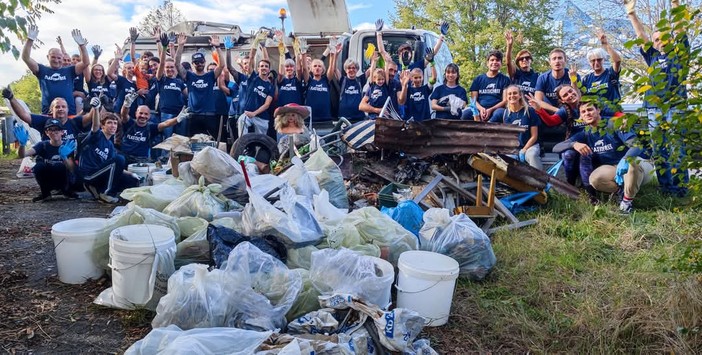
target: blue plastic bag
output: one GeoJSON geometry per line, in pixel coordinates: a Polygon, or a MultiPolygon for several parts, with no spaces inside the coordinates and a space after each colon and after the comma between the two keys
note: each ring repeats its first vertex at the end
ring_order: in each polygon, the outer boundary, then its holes
{"type": "Polygon", "coordinates": [[[407,200],[398,203],[397,207],[382,207],[380,211],[390,217],[416,236],[419,237],[419,231],[424,223],[423,218],[424,212],[418,204],[411,200],[407,200]]]}

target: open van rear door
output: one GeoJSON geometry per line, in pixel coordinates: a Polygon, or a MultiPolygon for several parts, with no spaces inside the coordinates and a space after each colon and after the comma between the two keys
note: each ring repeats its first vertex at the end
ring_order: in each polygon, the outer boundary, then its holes
{"type": "Polygon", "coordinates": [[[346,32],[351,33],[351,28],[345,0],[287,0],[294,29],[295,35],[319,35],[321,31],[324,35],[339,34],[346,32]]]}

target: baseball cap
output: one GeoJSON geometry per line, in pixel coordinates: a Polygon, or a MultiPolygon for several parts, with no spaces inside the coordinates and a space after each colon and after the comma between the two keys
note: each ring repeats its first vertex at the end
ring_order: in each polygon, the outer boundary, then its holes
{"type": "Polygon", "coordinates": [[[44,128],[45,130],[54,127],[56,127],[60,129],[63,129],[63,127],[60,121],[56,119],[50,119],[46,121],[44,128]]]}
{"type": "Polygon", "coordinates": [[[198,62],[205,62],[205,59],[204,54],[200,53],[201,52],[197,52],[193,54],[191,58],[191,62],[195,63],[198,62]]]}

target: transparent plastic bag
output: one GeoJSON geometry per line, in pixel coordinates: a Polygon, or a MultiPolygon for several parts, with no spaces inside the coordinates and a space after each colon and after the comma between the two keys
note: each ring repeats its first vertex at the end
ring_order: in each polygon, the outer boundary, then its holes
{"type": "Polygon", "coordinates": [[[247,355],[251,354],[267,339],[271,336],[272,332],[268,331],[262,332],[232,328],[208,328],[183,330],[174,324],[163,328],[152,329],[144,338],[134,343],[126,350],[125,355],[179,354],[214,355],[218,354],[247,355]]]}
{"type": "Polygon", "coordinates": [[[482,280],[496,264],[496,258],[492,249],[489,237],[465,214],[461,214],[450,217],[447,209],[432,208],[425,212],[424,217],[425,224],[419,232],[422,239],[422,249],[439,253],[452,257],[459,263],[461,276],[467,276],[474,280],[482,280]]]}
{"type": "Polygon", "coordinates": [[[181,238],[185,239],[197,232],[208,226],[208,221],[202,218],[198,217],[193,217],[188,216],[184,217],[176,218],[176,223],[177,223],[181,232],[181,238]]]}
{"type": "Polygon", "coordinates": [[[163,213],[177,217],[183,217],[187,216],[200,217],[208,221],[212,221],[215,214],[228,211],[233,204],[228,199],[220,194],[221,190],[221,186],[217,184],[204,185],[205,181],[202,176],[199,181],[198,185],[192,185],[185,190],[182,195],[173,201],[164,208],[163,213]]]}
{"type": "Polygon", "coordinates": [[[246,186],[243,174],[239,163],[227,153],[212,147],[206,147],[194,155],[190,163],[190,167],[202,176],[206,178],[208,182],[218,184],[222,186],[222,193],[226,196],[240,202],[246,197],[246,186]]]}
{"type": "Polygon", "coordinates": [[[290,322],[299,317],[313,311],[320,309],[318,298],[320,294],[313,285],[309,275],[309,271],[302,269],[293,269],[292,271],[297,273],[300,275],[302,282],[302,288],[286,315],[286,319],[290,322]]]}
{"type": "Polygon", "coordinates": [[[334,224],[338,221],[344,218],[348,213],[348,209],[337,208],[332,204],[329,199],[329,193],[326,189],[322,189],[319,194],[313,197],[313,207],[317,220],[321,223],[327,223],[334,224]]]}
{"type": "Polygon", "coordinates": [[[316,177],[320,188],[328,191],[331,204],[340,209],[348,210],[349,206],[346,188],[341,170],[331,158],[326,153],[323,149],[317,149],[309,158],[305,163],[305,167],[316,177]]]}
{"type": "Polygon", "coordinates": [[[178,177],[188,186],[193,185],[198,183],[199,175],[198,173],[194,171],[191,167],[191,161],[186,161],[188,162],[183,162],[179,163],[178,168],[178,177]]]}
{"type": "Polygon", "coordinates": [[[177,244],[177,249],[175,261],[175,266],[178,268],[191,263],[200,263],[205,264],[209,263],[211,257],[210,254],[210,247],[207,238],[207,226],[205,226],[193,233],[181,242],[177,244]]]}
{"type": "Polygon", "coordinates": [[[320,192],[320,186],[319,186],[316,178],[309,172],[302,161],[299,157],[293,157],[292,160],[293,166],[281,174],[279,176],[289,182],[289,183],[294,189],[297,195],[303,196],[309,200],[311,204],[314,195],[318,195],[320,192]]]}
{"type": "Polygon", "coordinates": [[[299,268],[309,270],[311,266],[311,254],[314,252],[319,250],[316,246],[310,245],[305,247],[299,248],[288,248],[288,256],[286,264],[289,268],[294,269],[299,268]]]}
{"type": "Polygon", "coordinates": [[[388,304],[390,296],[389,288],[394,279],[394,271],[386,272],[377,265],[377,259],[363,255],[348,249],[325,249],[312,253],[312,262],[310,270],[310,279],[317,290],[322,294],[336,294],[341,293],[353,295],[367,303],[377,305],[384,308],[388,304]]]}

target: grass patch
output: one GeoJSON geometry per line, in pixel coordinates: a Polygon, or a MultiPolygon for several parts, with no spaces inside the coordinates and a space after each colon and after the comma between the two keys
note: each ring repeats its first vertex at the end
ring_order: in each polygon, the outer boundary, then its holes
{"type": "Polygon", "coordinates": [[[644,188],[635,202],[635,212],[630,216],[621,215],[613,202],[592,207],[585,199],[573,201],[556,195],[552,196],[547,207],[519,218],[539,218],[539,223],[532,227],[496,234],[492,239],[498,265],[483,282],[458,281],[449,326],[427,331],[433,340],[449,352],[464,353],[468,351],[490,352],[585,353],[632,353],[649,352],[702,353],[702,278],[696,268],[700,264],[697,240],[702,240],[702,221],[699,209],[691,205],[692,198],[680,199],[661,196],[654,188],[644,188]],[[682,265],[689,272],[682,272],[674,265],[682,265]]]}

